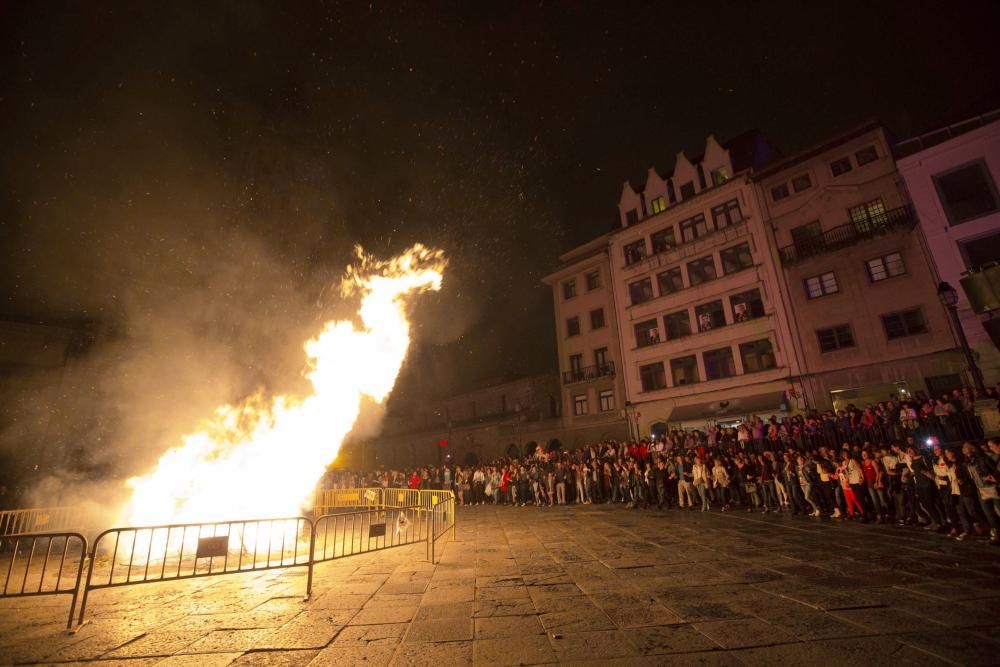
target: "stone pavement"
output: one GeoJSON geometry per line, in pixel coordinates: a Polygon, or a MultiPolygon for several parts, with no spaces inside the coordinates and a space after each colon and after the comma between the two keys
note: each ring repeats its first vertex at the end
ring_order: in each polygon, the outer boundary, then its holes
{"type": "Polygon", "coordinates": [[[45,663],[109,665],[432,665],[605,664],[609,665],[1000,664],[1000,550],[981,543],[959,543],[915,529],[871,526],[785,516],[727,513],[629,511],[621,507],[522,508],[484,506],[459,509],[457,541],[446,544],[438,566],[424,562],[424,546],[414,546],[317,565],[314,598],[303,602],[304,568],[94,591],[90,599],[89,622],[73,635],[63,630],[68,597],[0,600],[0,663],[45,663]]]}

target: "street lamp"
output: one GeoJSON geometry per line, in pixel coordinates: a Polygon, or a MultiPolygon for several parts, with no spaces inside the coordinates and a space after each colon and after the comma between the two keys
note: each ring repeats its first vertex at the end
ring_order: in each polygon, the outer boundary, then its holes
{"type": "Polygon", "coordinates": [[[948,283],[943,281],[938,286],[937,292],[941,302],[948,312],[951,320],[952,326],[958,338],[966,359],[969,373],[972,377],[975,388],[979,398],[984,398],[987,394],[980,369],[976,363],[960,321],[957,310],[959,298],[957,290],[948,283]]]}

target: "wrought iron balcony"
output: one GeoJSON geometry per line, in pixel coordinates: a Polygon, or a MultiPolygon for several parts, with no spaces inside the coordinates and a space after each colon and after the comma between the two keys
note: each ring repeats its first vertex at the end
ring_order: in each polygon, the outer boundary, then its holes
{"type": "Polygon", "coordinates": [[[614,377],[614,363],[610,361],[602,365],[598,365],[590,366],[563,372],[563,379],[565,385],[581,382],[592,381],[604,377],[614,377]]]}
{"type": "Polygon", "coordinates": [[[916,217],[909,206],[903,206],[866,219],[837,226],[811,238],[800,240],[794,244],[780,248],[781,262],[786,265],[793,265],[811,257],[829,253],[855,244],[862,241],[880,236],[896,228],[912,228],[916,221],[916,217]]]}

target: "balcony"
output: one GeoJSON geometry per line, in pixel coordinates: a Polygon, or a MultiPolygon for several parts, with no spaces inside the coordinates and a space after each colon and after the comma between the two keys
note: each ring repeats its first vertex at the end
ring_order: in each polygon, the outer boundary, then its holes
{"type": "Polygon", "coordinates": [[[596,380],[603,377],[614,377],[615,372],[614,367],[614,363],[610,361],[602,365],[598,365],[590,366],[563,372],[563,382],[567,385],[582,382],[586,382],[596,380]]]}
{"type": "Polygon", "coordinates": [[[811,257],[833,252],[865,240],[878,237],[898,228],[911,229],[916,223],[916,217],[909,206],[889,210],[867,220],[844,224],[825,231],[821,234],[781,248],[780,253],[782,264],[791,266],[811,257]]]}

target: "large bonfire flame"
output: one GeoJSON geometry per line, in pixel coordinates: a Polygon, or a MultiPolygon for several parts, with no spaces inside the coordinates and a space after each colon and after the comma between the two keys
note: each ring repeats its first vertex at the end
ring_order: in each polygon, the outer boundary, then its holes
{"type": "Polygon", "coordinates": [[[381,403],[392,390],[410,343],[410,325],[406,316],[406,298],[422,291],[440,289],[445,262],[442,252],[419,245],[388,261],[376,261],[357,248],[358,265],[348,267],[340,289],[344,297],[360,297],[360,328],[350,321],[328,321],[318,335],[305,344],[312,394],[302,397],[281,396],[268,400],[258,395],[237,406],[224,406],[198,431],[184,437],[181,445],[166,452],[151,473],[127,481],[133,493],[122,517],[131,525],[143,525],[296,516],[358,418],[363,395],[381,403]]]}

